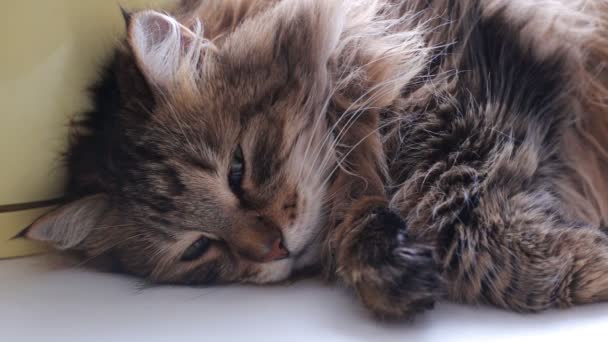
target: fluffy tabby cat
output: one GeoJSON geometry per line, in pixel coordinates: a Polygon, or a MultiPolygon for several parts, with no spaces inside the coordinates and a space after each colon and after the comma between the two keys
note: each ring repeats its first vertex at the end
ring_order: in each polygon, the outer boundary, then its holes
{"type": "Polygon", "coordinates": [[[438,298],[468,303],[487,303],[517,311],[531,311],[608,300],[608,235],[603,230],[608,222],[608,6],[607,0],[186,0],[169,12],[143,11],[125,14],[128,34],[93,90],[94,109],[75,124],[67,158],[69,175],[67,203],[35,221],[21,236],[53,243],[60,249],[80,251],[89,258],[108,257],[124,271],[158,282],[206,284],[232,282],[276,283],[305,268],[321,268],[326,276],[353,288],[367,308],[380,317],[404,317],[431,307],[438,298]]]}

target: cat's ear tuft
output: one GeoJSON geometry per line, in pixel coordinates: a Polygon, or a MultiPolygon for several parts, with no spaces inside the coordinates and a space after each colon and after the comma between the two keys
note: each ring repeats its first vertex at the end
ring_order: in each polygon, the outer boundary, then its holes
{"type": "Polygon", "coordinates": [[[71,249],[75,248],[82,243],[102,220],[109,207],[107,195],[97,194],[85,197],[59,207],[45,214],[37,219],[28,227],[16,236],[16,238],[23,238],[50,243],[60,249],[71,249]]]}
{"type": "Polygon", "coordinates": [[[128,27],[129,24],[131,19],[131,12],[130,12],[123,7],[119,5],[119,8],[121,12],[122,16],[126,26],[128,27]]]}
{"type": "Polygon", "coordinates": [[[196,23],[193,31],[181,24],[173,17],[155,11],[147,10],[130,15],[128,22],[128,42],[133,52],[136,62],[146,78],[153,86],[164,90],[176,86],[178,82],[192,81],[191,77],[197,73],[196,69],[200,59],[203,46],[202,29],[200,23],[196,23]]]}

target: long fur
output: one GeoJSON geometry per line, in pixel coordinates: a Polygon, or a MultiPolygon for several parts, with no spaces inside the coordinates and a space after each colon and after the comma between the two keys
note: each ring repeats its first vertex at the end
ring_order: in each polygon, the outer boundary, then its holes
{"type": "Polygon", "coordinates": [[[608,223],[608,96],[608,1],[573,1],[576,10],[587,19],[587,29],[584,33],[572,36],[574,43],[579,45],[580,54],[574,57],[573,70],[576,82],[573,100],[579,103],[575,116],[575,120],[564,136],[564,157],[572,171],[572,175],[562,183],[563,198],[577,215],[593,225],[606,227],[608,223]]]}
{"type": "Polygon", "coordinates": [[[379,317],[403,317],[425,310],[442,298],[469,303],[484,302],[522,312],[608,300],[608,237],[602,230],[608,221],[608,0],[184,0],[171,13],[144,11],[128,16],[128,36],[94,90],[94,109],[75,128],[67,159],[70,179],[66,190],[72,202],[33,223],[27,236],[112,259],[125,270],[158,282],[201,283],[240,281],[262,283],[278,281],[303,268],[314,267],[354,289],[364,304],[379,317]],[[194,260],[181,257],[191,246],[212,246],[194,260]],[[292,255],[277,261],[275,251],[288,248],[292,255]],[[205,238],[210,244],[195,244],[205,238]]]}

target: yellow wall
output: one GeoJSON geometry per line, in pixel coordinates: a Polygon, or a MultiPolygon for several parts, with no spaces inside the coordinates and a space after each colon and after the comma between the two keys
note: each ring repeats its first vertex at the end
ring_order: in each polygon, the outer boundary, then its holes
{"type": "MultiPolygon", "coordinates": [[[[124,23],[117,3],[128,9],[132,9],[174,2],[176,0],[54,0],[50,1],[30,0],[10,0],[3,3],[0,15],[0,40],[2,47],[0,54],[0,157],[0,206],[40,201],[61,197],[63,178],[60,157],[65,145],[67,134],[66,126],[70,117],[86,109],[88,105],[85,89],[95,77],[98,68],[124,30],[124,23]]],[[[40,247],[21,241],[6,242],[7,238],[28,224],[42,210],[31,210],[11,213],[0,213],[0,258],[37,251],[40,247]]]]}

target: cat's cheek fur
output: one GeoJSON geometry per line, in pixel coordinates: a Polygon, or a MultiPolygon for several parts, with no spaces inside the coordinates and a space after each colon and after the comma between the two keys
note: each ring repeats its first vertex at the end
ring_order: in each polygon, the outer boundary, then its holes
{"type": "MultiPolygon", "coordinates": [[[[291,224],[282,229],[285,245],[290,252],[291,272],[318,265],[321,260],[322,231],[326,223],[326,218],[324,214],[324,205],[327,192],[327,172],[323,172],[333,168],[333,149],[315,144],[324,140],[328,133],[325,128],[319,129],[324,123],[321,117],[315,117],[316,131],[303,133],[296,144],[293,152],[285,168],[289,171],[289,178],[297,185],[298,201],[295,219],[291,224]]],[[[275,273],[280,273],[281,264],[277,265],[270,264],[262,268],[266,274],[274,267],[280,268],[275,273]]]]}
{"type": "Polygon", "coordinates": [[[282,259],[284,260],[273,261],[275,262],[263,263],[257,264],[251,267],[251,271],[252,275],[247,278],[247,282],[259,284],[273,283],[282,281],[287,279],[291,275],[293,268],[293,259],[282,259]]]}
{"type": "Polygon", "coordinates": [[[307,204],[299,215],[300,219],[292,227],[288,227],[284,232],[285,241],[287,246],[293,253],[295,268],[303,268],[319,261],[320,251],[320,243],[317,238],[319,236],[319,232],[322,228],[324,220],[321,213],[322,209],[321,205],[323,201],[312,193],[305,197],[310,199],[306,201],[307,204]]]}

